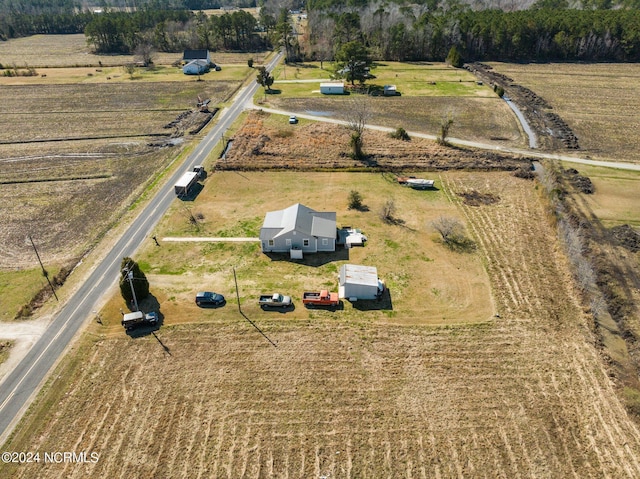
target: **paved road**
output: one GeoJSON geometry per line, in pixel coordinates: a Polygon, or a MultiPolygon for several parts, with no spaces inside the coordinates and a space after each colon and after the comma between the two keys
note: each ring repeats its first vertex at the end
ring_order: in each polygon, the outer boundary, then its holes
{"type": "MultiPolygon", "coordinates": [[[[148,240],[155,226],[175,199],[173,186],[186,169],[191,170],[193,166],[203,163],[210,151],[243,110],[259,86],[256,82],[252,81],[249,85],[240,90],[234,99],[232,106],[222,112],[219,121],[185,161],[167,181],[157,195],[144,209],[91,274],[87,280],[71,298],[51,323],[43,334],[11,373],[6,376],[0,385],[0,445],[4,442],[34,397],[51,369],[88,317],[105,292],[109,290],[117,281],[119,277],[120,263],[123,257],[133,256],[139,245],[148,240]]],[[[270,71],[283,55],[277,54],[267,67],[270,71]]]]}

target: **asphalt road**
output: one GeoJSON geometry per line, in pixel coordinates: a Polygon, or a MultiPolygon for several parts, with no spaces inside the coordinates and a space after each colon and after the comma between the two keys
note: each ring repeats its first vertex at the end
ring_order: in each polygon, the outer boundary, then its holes
{"type": "MultiPolygon", "coordinates": [[[[173,186],[184,172],[204,162],[211,150],[251,100],[259,85],[253,81],[238,92],[231,106],[222,112],[218,122],[185,161],[166,182],[158,193],[143,210],[92,273],[87,280],[68,301],[43,334],[12,372],[7,375],[0,385],[0,445],[4,442],[35,396],[53,366],[85,322],[100,299],[118,280],[120,275],[120,265],[122,258],[134,256],[138,246],[149,239],[154,227],[162,217],[176,197],[173,186]]],[[[267,66],[271,71],[283,55],[280,52],[267,66]]]]}

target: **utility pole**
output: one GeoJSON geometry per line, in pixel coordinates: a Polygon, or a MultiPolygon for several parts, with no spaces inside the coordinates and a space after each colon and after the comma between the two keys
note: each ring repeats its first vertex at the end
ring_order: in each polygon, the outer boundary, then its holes
{"type": "Polygon", "coordinates": [[[40,265],[42,270],[43,275],[47,280],[51,288],[53,294],[57,301],[59,301],[59,298],[58,298],[56,293],[54,287],[49,278],[48,272],[44,267],[38,252],[34,243],[30,234],[28,237],[32,245],[40,265]]]}
{"type": "Polygon", "coordinates": [[[127,265],[123,270],[126,274],[129,282],[132,294],[135,307],[135,311],[139,311],[139,309],[137,299],[135,294],[135,290],[133,284],[133,270],[129,269],[129,265],[127,265]]]}

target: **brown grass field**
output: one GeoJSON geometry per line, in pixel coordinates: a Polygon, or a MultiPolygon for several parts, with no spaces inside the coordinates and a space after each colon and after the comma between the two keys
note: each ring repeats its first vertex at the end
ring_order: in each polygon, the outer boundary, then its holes
{"type": "MultiPolygon", "coordinates": [[[[364,248],[293,262],[263,256],[256,244],[148,242],[135,257],[149,277],[152,296],[146,305],[157,307],[163,320],[160,330],[127,337],[119,324],[122,301],[115,287],[100,313],[101,324],[92,321],[58,366],[2,450],[11,451],[98,453],[98,461],[86,464],[0,464],[0,477],[23,478],[159,477],[300,478],[594,477],[640,477],[640,428],[625,408],[623,392],[576,290],[546,202],[535,182],[515,178],[510,172],[434,171],[424,158],[437,157],[441,166],[479,163],[467,150],[445,150],[421,140],[397,145],[383,134],[365,138],[373,160],[437,181],[437,190],[420,192],[400,187],[389,173],[212,171],[194,202],[176,202],[155,233],[159,236],[256,236],[265,212],[299,201],[318,210],[337,210],[339,224],[362,228],[370,240],[364,248]],[[299,302],[303,289],[336,288],[338,266],[346,261],[377,266],[391,293],[378,305],[345,302],[337,311],[307,310],[299,302]],[[442,214],[462,219],[476,248],[456,253],[444,247],[429,223],[442,214]],[[259,293],[277,291],[292,294],[296,307],[291,312],[261,311],[255,302],[259,293]],[[203,310],[192,304],[197,290],[222,291],[229,301],[224,308],[203,310]],[[397,225],[382,224],[377,213],[388,198],[397,205],[397,225]],[[499,201],[479,206],[464,204],[460,193],[494,194],[499,201]],[[362,192],[368,211],[347,210],[347,195],[352,188],[362,192]],[[239,283],[239,304],[234,292],[234,267],[239,283]],[[199,219],[196,227],[188,221],[192,213],[199,219]]],[[[138,135],[156,133],[199,95],[195,82],[122,83],[105,85],[3,86],[0,95],[12,117],[4,141],[80,137],[73,141],[0,145],[0,169],[3,227],[0,232],[1,287],[31,280],[25,269],[13,275],[7,268],[34,262],[24,236],[32,232],[48,261],[62,262],[83,252],[183,149],[151,149],[138,135]],[[9,183],[27,177],[38,182],[9,183]]],[[[260,169],[329,166],[357,168],[347,156],[345,130],[303,121],[291,128],[284,118],[248,115],[227,161],[260,169]]],[[[620,159],[632,154],[613,134],[589,144],[570,115],[569,98],[584,98],[592,83],[579,81],[583,88],[546,90],[540,72],[538,84],[530,84],[516,74],[538,66],[497,66],[548,100],[576,131],[587,153],[620,159]],[[556,103],[552,95],[563,90],[566,96],[556,103]]],[[[517,146],[522,137],[503,109],[476,123],[465,115],[492,110],[488,98],[460,98],[465,114],[451,134],[517,146]]],[[[600,174],[594,181],[600,193],[587,205],[612,224],[634,218],[635,178],[600,174]],[[614,193],[623,195],[629,206],[614,200],[614,193]]],[[[376,122],[429,132],[434,120],[420,112],[445,108],[451,99],[398,98],[376,110],[376,122]]],[[[98,65],[75,35],[41,60],[43,65],[85,65],[98,65]]],[[[284,109],[324,111],[328,103],[281,97],[274,100],[284,109]]],[[[238,84],[201,83],[207,94],[222,102],[238,84]]],[[[605,102],[594,102],[585,110],[601,108],[613,125],[615,117],[605,102]]],[[[0,64],[13,61],[8,53],[0,43],[0,64]]],[[[621,124],[631,116],[621,104],[621,124]]],[[[635,69],[621,66],[634,79],[635,69]]]]}
{"type": "MultiPolygon", "coordinates": [[[[497,318],[479,323],[436,327],[416,323],[408,325],[376,317],[364,310],[354,317],[344,311],[292,319],[277,313],[252,317],[278,347],[273,347],[239,315],[234,305],[204,313],[185,306],[184,314],[197,324],[171,325],[171,315],[157,334],[130,339],[121,332],[102,332],[96,323],[62,363],[5,450],[98,452],[97,464],[34,464],[0,467],[1,475],[20,478],[75,477],[359,477],[637,477],[640,473],[640,430],[626,414],[596,347],[589,323],[577,303],[566,265],[534,184],[505,173],[443,173],[443,195],[451,197],[478,244],[478,253],[460,258],[461,262],[477,257],[485,264],[497,318]],[[500,200],[491,206],[464,206],[454,194],[469,190],[499,192],[500,200]]],[[[177,283],[187,278],[215,285],[215,273],[178,275],[177,283]]],[[[429,266],[434,276],[444,273],[437,255],[429,266]]],[[[237,209],[240,216],[255,195],[245,194],[237,209]]],[[[302,188],[302,182],[290,182],[291,190],[302,188]]],[[[417,287],[422,295],[428,295],[428,285],[417,287]]],[[[217,256],[212,255],[210,267],[216,268],[217,256]]],[[[222,212],[230,207],[220,198],[222,212]]],[[[214,175],[209,184],[220,186],[214,175]]]]}
{"type": "Polygon", "coordinates": [[[4,116],[10,118],[0,136],[0,179],[4,184],[0,193],[2,222],[0,268],[33,266],[34,257],[24,241],[30,233],[36,240],[44,259],[62,264],[82,254],[95,240],[142,191],[143,187],[178,155],[186,144],[172,148],[149,147],[150,135],[169,135],[175,130],[162,128],[183,112],[194,108],[198,94],[211,99],[215,104],[226,99],[238,85],[230,82],[214,83],[200,82],[196,83],[154,83],[152,88],[144,84],[134,83],[126,85],[60,85],[39,87],[7,86],[0,89],[0,99],[10,112],[4,116]],[[45,141],[65,138],[72,141],[45,141]]]}
{"type": "Polygon", "coordinates": [[[573,130],[579,140],[581,155],[589,155],[594,158],[618,161],[640,161],[640,140],[635,132],[640,131],[640,119],[637,113],[637,106],[640,101],[640,66],[632,64],[514,64],[490,63],[497,72],[510,76],[515,82],[532,90],[552,105],[553,111],[561,116],[573,130]]]}
{"type": "MultiPolygon", "coordinates": [[[[4,68],[23,67],[45,68],[64,67],[100,67],[119,66],[134,61],[134,55],[95,55],[88,45],[84,34],[73,34],[71,35],[39,35],[0,42],[0,63],[4,68]]],[[[258,64],[263,56],[254,54],[216,52],[213,57],[214,61],[223,65],[232,64],[246,64],[247,59],[253,57],[258,64]]],[[[170,65],[182,59],[182,53],[169,53],[159,52],[154,62],[158,65],[170,65]]]]}

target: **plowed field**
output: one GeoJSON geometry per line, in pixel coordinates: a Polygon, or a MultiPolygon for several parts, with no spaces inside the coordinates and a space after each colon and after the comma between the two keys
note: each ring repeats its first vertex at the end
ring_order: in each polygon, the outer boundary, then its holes
{"type": "Polygon", "coordinates": [[[447,327],[404,326],[368,321],[364,311],[361,320],[344,321],[338,311],[334,318],[290,321],[281,318],[259,324],[279,346],[274,348],[229,307],[212,323],[164,327],[154,336],[130,339],[121,334],[84,342],[53,378],[50,390],[37,401],[45,421],[23,429],[4,450],[98,452],[97,463],[0,465],[0,476],[21,478],[154,477],[297,478],[326,477],[363,478],[396,477],[537,477],[640,477],[640,432],[624,411],[597,350],[587,322],[574,299],[567,268],[533,184],[502,173],[446,173],[444,188],[451,197],[468,189],[500,195],[497,203],[475,207],[460,204],[486,263],[499,316],[484,324],[447,327]]]}

